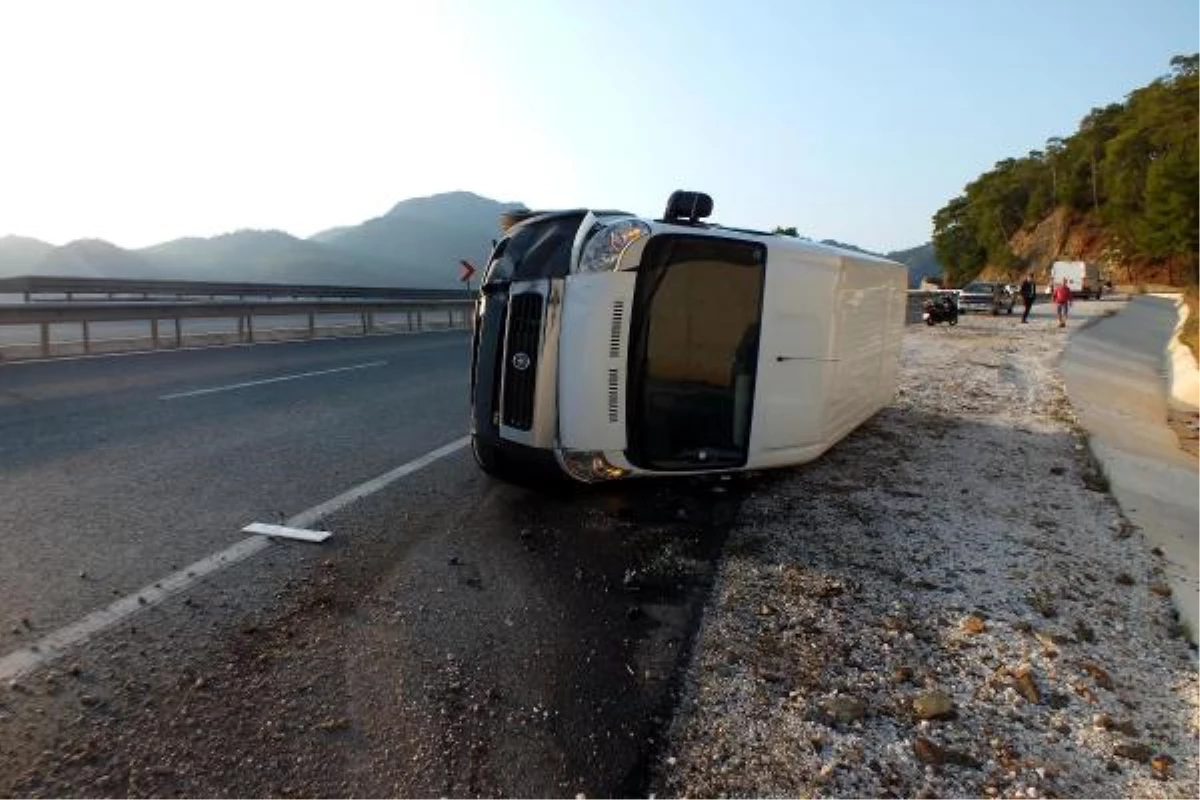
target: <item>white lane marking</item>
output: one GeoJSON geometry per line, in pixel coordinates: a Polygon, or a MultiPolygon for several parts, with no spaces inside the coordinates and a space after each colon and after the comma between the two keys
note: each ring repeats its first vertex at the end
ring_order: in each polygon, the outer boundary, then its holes
{"type": "Polygon", "coordinates": [[[385,366],[388,361],[376,361],[356,365],[271,378],[228,385],[159,396],[159,400],[170,400],[203,395],[293,380],[348,371],[385,366]]]}
{"type": "Polygon", "coordinates": [[[156,605],[207,575],[248,558],[269,546],[269,539],[251,536],[222,551],[207,557],[103,608],[96,610],[77,621],[44,636],[28,648],[13,652],[0,659],[0,680],[13,680],[59,657],[73,646],[150,606],[156,605]]]}
{"type": "Polygon", "coordinates": [[[285,538],[317,543],[325,541],[333,534],[328,531],[317,531],[271,524],[255,522],[242,529],[244,533],[260,534],[271,537],[285,538]]]}
{"type": "MultiPolygon", "coordinates": [[[[159,604],[191,586],[206,576],[251,557],[270,546],[272,540],[259,536],[250,536],[219,552],[200,560],[43,637],[29,647],[9,653],[0,659],[0,680],[11,681],[55,660],[69,650],[119,622],[141,611],[159,604]]],[[[464,436],[288,519],[285,524],[290,527],[304,528],[397,480],[412,474],[461,449],[469,443],[470,437],[464,436]]]]}

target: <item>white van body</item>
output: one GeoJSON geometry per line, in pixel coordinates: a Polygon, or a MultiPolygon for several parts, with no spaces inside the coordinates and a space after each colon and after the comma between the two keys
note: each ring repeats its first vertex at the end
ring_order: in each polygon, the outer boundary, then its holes
{"type": "Polygon", "coordinates": [[[1051,283],[1048,289],[1048,293],[1052,293],[1054,287],[1060,285],[1064,277],[1074,297],[1082,299],[1091,298],[1100,299],[1103,289],[1098,267],[1093,263],[1082,261],[1055,261],[1051,269],[1051,283]]]}
{"type": "MultiPolygon", "coordinates": [[[[507,341],[477,331],[474,363],[486,366],[494,349],[497,374],[473,376],[473,432],[479,464],[492,473],[512,472],[510,455],[549,452],[564,472],[581,481],[652,475],[685,475],[753,470],[799,464],[817,457],[893,400],[907,308],[907,267],[888,260],[785,236],[670,221],[611,216],[601,223],[589,213],[574,244],[571,270],[561,278],[516,281],[480,301],[509,302],[514,309],[544,299],[541,319],[519,323],[521,344],[511,345],[514,314],[509,313],[507,341]],[[585,229],[603,231],[615,222],[638,228],[640,238],[623,247],[608,271],[580,271],[585,229]],[[505,404],[521,404],[520,425],[512,425],[505,404]],[[727,263],[711,255],[725,252],[736,260],[727,263]],[[512,378],[522,364],[529,375],[512,378]],[[529,352],[536,337],[539,346],[533,359],[529,352]],[[523,400],[512,387],[519,385],[528,397],[523,400]]],[[[489,317],[479,313],[476,326],[486,328],[489,317]]]]}

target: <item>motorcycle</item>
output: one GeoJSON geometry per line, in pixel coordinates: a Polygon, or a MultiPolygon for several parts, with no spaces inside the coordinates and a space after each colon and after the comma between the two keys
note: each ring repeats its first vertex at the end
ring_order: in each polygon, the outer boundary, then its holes
{"type": "Polygon", "coordinates": [[[959,314],[958,304],[955,295],[951,293],[944,293],[925,299],[923,306],[923,318],[927,325],[932,326],[944,322],[952,326],[957,325],[959,314]]]}

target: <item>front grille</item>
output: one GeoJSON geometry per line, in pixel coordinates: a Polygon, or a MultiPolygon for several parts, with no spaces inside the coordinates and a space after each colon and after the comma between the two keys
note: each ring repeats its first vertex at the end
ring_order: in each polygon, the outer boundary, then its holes
{"type": "Polygon", "coordinates": [[[510,300],[503,395],[502,416],[505,425],[520,430],[528,431],[532,428],[543,305],[543,297],[536,293],[523,293],[513,296],[510,300]]]}

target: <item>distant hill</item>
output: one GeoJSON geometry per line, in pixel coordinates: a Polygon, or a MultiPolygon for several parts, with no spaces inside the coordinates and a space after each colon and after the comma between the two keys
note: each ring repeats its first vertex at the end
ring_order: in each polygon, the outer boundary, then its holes
{"type": "MultiPolygon", "coordinates": [[[[385,214],[358,224],[330,228],[305,240],[277,230],[242,230],[209,238],[185,237],[138,250],[126,250],[101,240],[80,240],[58,248],[35,239],[12,236],[0,237],[0,276],[43,275],[284,283],[335,284],[424,288],[458,288],[458,260],[467,258],[482,266],[498,233],[500,215],[525,206],[521,203],[497,201],[468,192],[459,191],[400,201],[385,214]]],[[[885,256],[910,265],[910,285],[917,286],[924,275],[942,274],[929,244],[885,256]]],[[[871,251],[827,238],[822,243],[865,253],[871,251]]]]}
{"type": "Polygon", "coordinates": [[[172,276],[193,280],[360,285],[365,286],[409,286],[406,275],[399,265],[348,252],[319,242],[301,239],[280,231],[243,230],[210,238],[182,238],[137,251],[161,266],[172,276]]]}
{"type": "Polygon", "coordinates": [[[105,241],[96,239],[86,239],[74,241],[49,251],[24,274],[44,276],[97,277],[118,277],[150,279],[167,277],[160,266],[149,258],[134,251],[124,249],[105,241]]]}
{"type": "Polygon", "coordinates": [[[34,238],[8,235],[0,238],[0,278],[19,276],[31,274],[35,265],[39,262],[51,251],[55,249],[53,245],[34,238]]]}
{"type": "Polygon", "coordinates": [[[500,202],[462,191],[406,200],[398,203],[386,214],[357,225],[330,229],[310,237],[315,241],[389,263],[404,263],[405,286],[432,288],[454,288],[458,286],[457,263],[465,257],[480,266],[490,251],[491,241],[499,236],[498,218],[506,211],[524,207],[521,203],[500,202]]]}
{"type": "Polygon", "coordinates": [[[1124,284],[1164,284],[1196,287],[1200,271],[1200,52],[1171,57],[1169,72],[1126,94],[1123,100],[1092,108],[1069,135],[1048,137],[1043,148],[1000,160],[968,184],[933,215],[933,240],[955,286],[979,276],[1013,279],[1031,271],[1039,281],[1046,281],[1053,262],[1060,259],[1094,261],[1108,278],[1124,284]]]}
{"type": "Polygon", "coordinates": [[[909,288],[918,288],[923,278],[941,278],[943,274],[943,268],[938,260],[932,243],[928,243],[904,250],[888,252],[885,257],[898,262],[906,264],[909,268],[909,288]]]}

